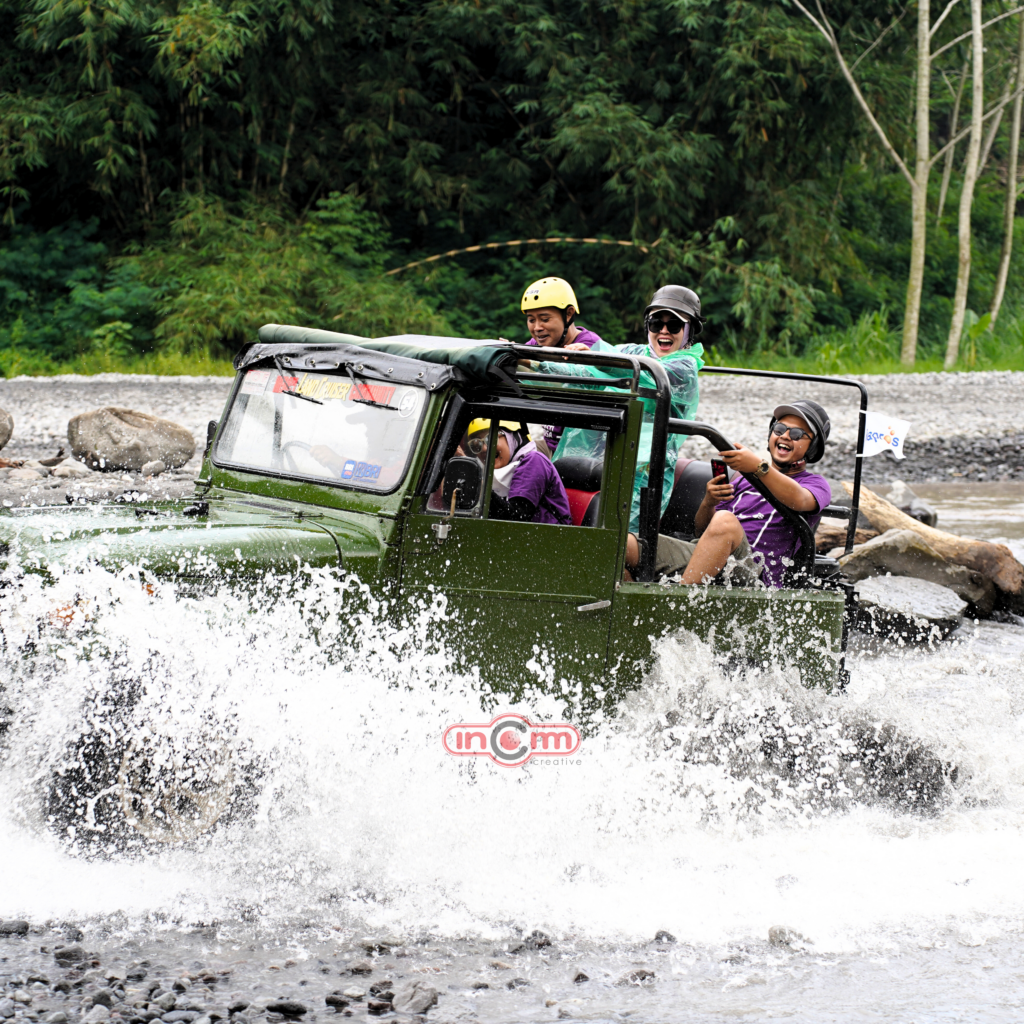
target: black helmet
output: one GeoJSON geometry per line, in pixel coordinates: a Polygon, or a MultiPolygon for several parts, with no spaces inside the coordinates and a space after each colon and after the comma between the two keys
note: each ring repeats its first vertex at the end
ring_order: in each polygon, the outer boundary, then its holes
{"type": "Polygon", "coordinates": [[[804,420],[813,432],[815,436],[808,449],[806,460],[810,464],[820,461],[825,452],[825,441],[829,438],[831,424],[827,413],[821,405],[811,400],[801,399],[789,404],[779,406],[775,408],[769,426],[770,433],[778,419],[788,415],[794,415],[804,420]]]}
{"type": "Polygon", "coordinates": [[[651,313],[661,309],[665,309],[685,314],[695,325],[693,332],[694,337],[701,332],[706,319],[700,316],[700,300],[697,294],[689,288],[679,285],[666,285],[656,291],[644,312],[645,322],[651,313]]]}

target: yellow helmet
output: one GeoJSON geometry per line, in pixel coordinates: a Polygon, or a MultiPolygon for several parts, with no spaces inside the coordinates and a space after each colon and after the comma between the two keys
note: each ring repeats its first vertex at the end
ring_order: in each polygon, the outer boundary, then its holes
{"type": "Polygon", "coordinates": [[[563,310],[571,304],[578,315],[580,312],[572,287],[565,280],[554,277],[547,277],[534,282],[528,286],[523,295],[521,302],[521,311],[525,313],[530,310],[551,307],[563,310]]]}
{"type": "MultiPolygon", "coordinates": [[[[467,435],[472,435],[476,433],[490,429],[491,423],[491,419],[477,418],[470,423],[467,431],[467,435]]],[[[522,423],[513,421],[499,421],[499,427],[505,428],[514,432],[519,432],[522,428],[522,423]]]]}

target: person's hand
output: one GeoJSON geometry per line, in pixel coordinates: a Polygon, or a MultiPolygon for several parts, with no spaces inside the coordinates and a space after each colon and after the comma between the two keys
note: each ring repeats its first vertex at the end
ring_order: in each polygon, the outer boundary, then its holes
{"type": "Polygon", "coordinates": [[[343,465],[343,461],[329,446],[323,445],[315,445],[310,448],[309,454],[319,463],[329,469],[339,473],[343,465]]]}
{"type": "Polygon", "coordinates": [[[735,450],[719,452],[719,456],[731,469],[743,473],[751,473],[761,464],[761,459],[756,453],[741,445],[736,445],[735,450]]]}
{"type": "Polygon", "coordinates": [[[726,474],[722,474],[710,480],[706,486],[706,498],[716,504],[721,501],[730,500],[734,495],[733,485],[729,483],[726,474]]]}
{"type": "Polygon", "coordinates": [[[565,350],[582,351],[589,351],[589,346],[579,342],[575,342],[568,345],[564,346],[565,350]]]}
{"type": "Polygon", "coordinates": [[[466,454],[461,445],[456,447],[455,456],[462,457],[466,457],[466,454]]]}

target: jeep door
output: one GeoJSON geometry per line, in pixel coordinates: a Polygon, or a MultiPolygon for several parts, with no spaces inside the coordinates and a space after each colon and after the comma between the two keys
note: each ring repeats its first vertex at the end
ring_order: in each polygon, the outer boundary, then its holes
{"type": "Polygon", "coordinates": [[[404,609],[410,613],[418,602],[431,603],[438,594],[447,619],[441,629],[453,664],[459,671],[476,672],[489,687],[519,700],[531,686],[564,697],[573,707],[600,699],[607,659],[612,601],[617,580],[621,578],[635,450],[640,423],[640,406],[617,397],[615,401],[570,407],[549,400],[541,411],[529,399],[458,402],[447,419],[448,451],[438,450],[442,457],[450,453],[472,418],[487,417],[492,423],[484,485],[474,508],[450,513],[431,479],[432,494],[418,497],[403,534],[401,583],[404,609]],[[598,502],[592,526],[564,526],[492,519],[488,513],[498,420],[593,425],[606,436],[598,502]]]}

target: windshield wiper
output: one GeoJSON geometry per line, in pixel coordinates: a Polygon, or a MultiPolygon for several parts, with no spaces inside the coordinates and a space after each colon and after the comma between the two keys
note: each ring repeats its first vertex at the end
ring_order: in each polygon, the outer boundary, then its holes
{"type": "MultiPolygon", "coordinates": [[[[287,394],[293,397],[311,402],[315,404],[324,405],[322,401],[300,393],[287,386],[283,388],[281,393],[287,394]]],[[[273,361],[283,381],[287,381],[287,377],[279,358],[274,355],[273,361]]]]}
{"type": "MultiPolygon", "coordinates": [[[[350,400],[360,404],[365,404],[380,408],[399,411],[398,407],[377,401],[372,398],[372,392],[370,398],[355,398],[350,400]]],[[[358,394],[363,394],[363,385],[357,382],[350,365],[346,363],[345,370],[358,394]]]]}

